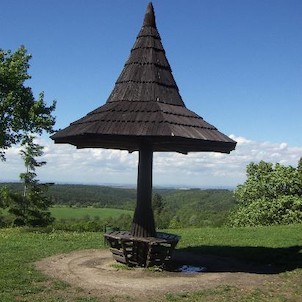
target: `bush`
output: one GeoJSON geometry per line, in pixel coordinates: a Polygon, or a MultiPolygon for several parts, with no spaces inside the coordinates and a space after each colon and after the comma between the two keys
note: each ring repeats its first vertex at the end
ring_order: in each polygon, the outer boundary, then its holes
{"type": "Polygon", "coordinates": [[[51,229],[64,231],[87,232],[103,232],[107,226],[108,227],[119,229],[129,230],[131,225],[132,219],[129,214],[121,214],[118,218],[114,218],[110,217],[105,219],[95,219],[95,217],[91,217],[87,216],[81,219],[63,219],[57,220],[51,225],[51,229]]]}
{"type": "Polygon", "coordinates": [[[228,224],[234,226],[248,226],[269,225],[297,223],[302,222],[302,159],[300,159],[297,168],[290,166],[285,166],[278,164],[267,163],[263,161],[257,164],[251,162],[247,167],[247,179],[244,184],[238,186],[234,193],[239,205],[235,211],[230,215],[228,224]]]}
{"type": "Polygon", "coordinates": [[[295,196],[282,196],[273,200],[259,199],[254,201],[247,205],[241,205],[230,215],[229,220],[229,224],[233,226],[259,226],[284,224],[301,223],[302,221],[302,198],[295,196]]]}

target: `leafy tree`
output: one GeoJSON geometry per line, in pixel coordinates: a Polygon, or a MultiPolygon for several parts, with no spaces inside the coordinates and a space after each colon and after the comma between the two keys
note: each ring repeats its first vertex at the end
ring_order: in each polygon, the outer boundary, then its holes
{"type": "Polygon", "coordinates": [[[155,193],[152,200],[152,207],[154,212],[154,216],[156,227],[159,229],[164,229],[169,227],[170,221],[175,213],[168,208],[166,203],[163,198],[159,193],[155,193]]]}
{"type": "MultiPolygon", "coordinates": [[[[297,176],[299,180],[300,184],[302,184],[302,157],[301,157],[298,163],[297,170],[297,176]]],[[[301,185],[299,195],[302,196],[302,187],[301,185]]]]}
{"type": "Polygon", "coordinates": [[[152,200],[152,206],[154,213],[159,215],[162,211],[164,207],[163,198],[159,193],[155,193],[152,200]]]}
{"type": "Polygon", "coordinates": [[[232,226],[249,226],[268,225],[289,224],[294,223],[298,223],[302,222],[302,199],[296,196],[288,196],[284,195],[270,201],[264,199],[258,199],[247,205],[239,207],[236,213],[232,215],[232,226]]]}
{"type": "Polygon", "coordinates": [[[291,166],[284,166],[280,164],[273,164],[262,161],[257,164],[251,162],[247,167],[247,180],[243,185],[239,185],[235,191],[234,194],[239,204],[238,208],[230,215],[230,224],[237,226],[258,225],[286,224],[302,222],[302,179],[301,174],[302,160],[300,159],[297,169],[291,166]]]}
{"type": "Polygon", "coordinates": [[[51,203],[49,198],[45,194],[48,188],[48,185],[39,183],[37,179],[36,168],[45,165],[46,162],[37,160],[36,157],[39,157],[43,155],[43,147],[36,143],[34,143],[34,136],[29,136],[23,143],[24,149],[20,152],[26,168],[26,172],[19,174],[24,186],[23,193],[13,193],[7,192],[7,198],[9,206],[9,213],[13,215],[13,224],[20,226],[46,226],[51,223],[53,219],[48,209],[51,203]]]}
{"type": "Polygon", "coordinates": [[[1,187],[0,190],[0,227],[2,226],[3,222],[2,209],[3,208],[5,207],[5,202],[4,204],[5,196],[4,198],[6,188],[5,187],[1,187]]]}
{"type": "Polygon", "coordinates": [[[169,226],[169,228],[174,229],[181,228],[182,226],[181,227],[181,222],[179,216],[175,215],[170,221],[169,226]]]}
{"type": "Polygon", "coordinates": [[[31,88],[25,85],[26,80],[28,80],[32,77],[28,74],[29,62],[31,58],[24,46],[20,46],[13,54],[10,50],[6,51],[0,49],[0,156],[1,160],[5,160],[5,150],[16,144],[20,143],[27,137],[28,133],[33,133],[40,134],[44,131],[51,133],[53,132],[53,127],[55,123],[55,118],[51,115],[55,109],[56,103],[54,102],[48,108],[44,101],[44,93],[40,92],[38,99],[34,98],[31,88]]]}

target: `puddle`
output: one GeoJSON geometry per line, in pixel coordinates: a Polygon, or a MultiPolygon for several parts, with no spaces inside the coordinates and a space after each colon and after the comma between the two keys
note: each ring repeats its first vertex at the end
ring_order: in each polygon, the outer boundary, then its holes
{"type": "Polygon", "coordinates": [[[189,265],[182,265],[181,267],[177,268],[176,272],[191,273],[198,273],[205,272],[208,270],[205,267],[189,265]]]}

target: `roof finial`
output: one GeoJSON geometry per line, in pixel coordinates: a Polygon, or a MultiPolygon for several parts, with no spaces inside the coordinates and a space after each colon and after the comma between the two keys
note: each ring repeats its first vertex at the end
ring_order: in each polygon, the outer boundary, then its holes
{"type": "Polygon", "coordinates": [[[156,28],[156,26],[154,10],[154,9],[151,1],[148,5],[145,15],[144,20],[143,26],[150,26],[156,28]]]}

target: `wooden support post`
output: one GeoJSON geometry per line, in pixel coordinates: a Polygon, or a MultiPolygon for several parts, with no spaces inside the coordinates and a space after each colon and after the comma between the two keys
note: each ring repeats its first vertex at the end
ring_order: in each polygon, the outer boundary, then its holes
{"type": "Polygon", "coordinates": [[[152,207],[152,175],[153,153],[152,147],[148,146],[142,146],[139,152],[138,176],[137,185],[137,203],[133,219],[131,234],[137,237],[155,237],[155,225],[152,207]]]}

